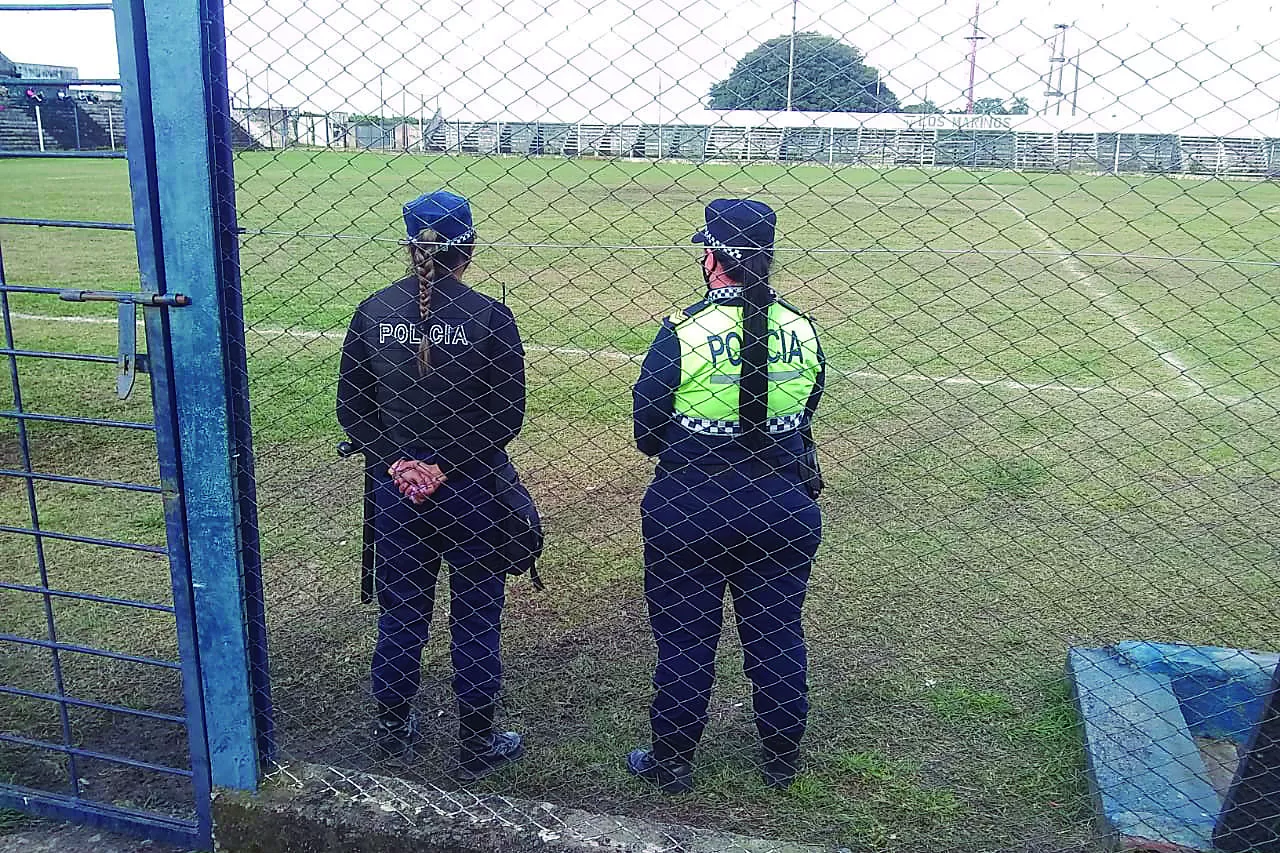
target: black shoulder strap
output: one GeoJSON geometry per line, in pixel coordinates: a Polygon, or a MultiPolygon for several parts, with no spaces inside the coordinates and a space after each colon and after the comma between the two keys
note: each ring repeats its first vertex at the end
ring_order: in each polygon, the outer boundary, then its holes
{"type": "Polygon", "coordinates": [[[492,356],[494,348],[494,337],[493,318],[496,302],[495,300],[489,299],[481,317],[481,324],[485,331],[485,339],[486,353],[490,358],[490,367],[492,367],[493,360],[492,356]]]}

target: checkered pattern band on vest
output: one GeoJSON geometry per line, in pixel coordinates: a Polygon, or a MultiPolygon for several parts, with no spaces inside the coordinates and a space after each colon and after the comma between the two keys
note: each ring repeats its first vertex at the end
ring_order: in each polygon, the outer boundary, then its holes
{"type": "MultiPolygon", "coordinates": [[[[676,414],[675,419],[678,424],[691,432],[710,435],[736,436],[741,434],[740,422],[734,421],[721,421],[676,414]]],[[[766,429],[769,434],[780,434],[799,430],[803,425],[804,413],[796,413],[767,419],[766,429]]]]}

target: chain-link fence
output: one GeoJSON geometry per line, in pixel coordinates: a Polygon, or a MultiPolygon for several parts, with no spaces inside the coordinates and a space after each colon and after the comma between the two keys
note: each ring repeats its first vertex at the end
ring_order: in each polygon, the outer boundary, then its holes
{"type": "MultiPolygon", "coordinates": [[[[1171,712],[1165,694],[1126,681],[1121,667],[1167,647],[1111,647],[1092,671],[1063,676],[1069,648],[1109,647],[1130,640],[1223,647],[1203,654],[1235,688],[1275,661],[1235,649],[1275,649],[1280,477],[1280,48],[1241,35],[1258,19],[1249,3],[1177,12],[1190,18],[1087,1],[1034,14],[999,3],[980,10],[902,0],[869,8],[838,1],[729,6],[711,0],[480,0],[457,8],[401,2],[227,0],[231,112],[279,779],[321,777],[344,794],[377,798],[408,819],[446,809],[519,823],[522,803],[544,802],[787,841],[862,849],[1092,849],[1099,761],[1142,762],[1157,781],[1132,779],[1138,809],[1172,825],[1181,813],[1161,794],[1193,775],[1223,795],[1254,707],[1237,694],[1212,707],[1213,679],[1142,675],[1178,687],[1171,712]],[[666,317],[695,326],[741,308],[724,293],[704,304],[704,205],[717,197],[766,201],[778,215],[771,284],[788,304],[809,315],[825,356],[824,395],[812,423],[826,486],[804,616],[809,709],[801,773],[785,791],[761,779],[757,713],[795,715],[802,516],[812,521],[793,479],[753,504],[761,482],[748,478],[722,500],[705,501],[706,486],[670,473],[642,531],[641,508],[656,464],[636,448],[632,390],[666,317]],[[443,528],[461,511],[438,515],[450,491],[479,476],[455,475],[415,510],[374,466],[377,603],[361,601],[365,468],[334,445],[346,436],[334,413],[344,338],[363,302],[367,339],[402,359],[382,369],[402,377],[406,396],[467,369],[460,347],[499,360],[495,332],[507,308],[524,345],[525,415],[508,449],[542,516],[546,540],[538,592],[527,576],[496,589],[477,582],[464,537],[443,528]],[[441,187],[467,197],[479,237],[465,281],[498,304],[477,315],[443,279],[423,318],[401,205],[441,187]],[[671,797],[627,773],[627,754],[651,743],[654,659],[665,641],[667,690],[699,725],[699,699],[715,662],[715,686],[693,765],[693,792],[671,797]],[[496,727],[524,735],[524,759],[479,782],[459,783],[457,693],[493,690],[489,636],[475,627],[501,608],[503,673],[496,727]],[[738,625],[710,616],[730,559],[752,563],[728,547],[690,557],[696,536],[747,531],[792,553],[781,577],[728,577],[738,625]],[[1089,742],[1077,708],[1106,705],[1119,690],[1138,708],[1136,727],[1154,731],[1181,713],[1187,725],[1155,736],[1152,749],[1131,739],[1089,742]],[[421,739],[412,758],[382,756],[379,699],[410,693],[421,739]],[[409,639],[371,678],[381,615],[383,633],[409,639]],[[414,692],[409,666],[429,611],[436,611],[414,692]],[[425,540],[390,557],[386,541],[398,525],[425,540]],[[448,551],[439,591],[429,599],[433,552],[448,551]],[[395,305],[365,302],[404,279],[395,305]]],[[[109,235],[87,237],[69,256],[37,234],[12,247],[26,277],[115,280],[132,248],[109,235]]],[[[100,171],[114,164],[75,164],[76,206],[65,215],[110,220],[128,197],[101,196],[100,171]]],[[[66,334],[57,317],[18,317],[35,341],[66,334]]],[[[770,327],[798,335],[794,346],[809,355],[804,321],[770,315],[770,327]]],[[[525,825],[557,832],[556,818],[529,805],[525,825]]],[[[82,460],[120,480],[130,460],[82,460]]],[[[425,399],[410,395],[394,417],[410,424],[425,399]]],[[[70,393],[71,379],[46,377],[52,399],[70,393]]],[[[779,336],[770,356],[790,358],[793,340],[779,336]]],[[[489,498],[467,492],[464,504],[483,515],[489,498]]],[[[717,366],[736,401],[735,364],[717,366]]],[[[721,486],[744,466],[703,473],[721,486]]],[[[500,444],[480,417],[475,440],[500,444]]],[[[720,329],[721,356],[742,355],[720,329]]],[[[78,460],[72,440],[48,452],[78,460]]]]}
{"type": "MultiPolygon", "coordinates": [[[[448,638],[428,642],[415,704],[424,740],[413,763],[377,760],[370,675],[379,608],[359,605],[362,466],[336,459],[333,405],[343,336],[357,304],[407,273],[400,205],[443,186],[470,199],[480,237],[467,282],[512,310],[527,350],[527,418],[510,454],[538,502],[546,525],[545,592],[511,581],[501,634],[505,671],[499,727],[524,734],[526,758],[471,789],[818,844],[905,849],[1073,848],[1093,843],[1081,726],[1062,673],[1068,647],[1138,640],[1275,648],[1278,353],[1277,186],[1193,175],[1275,175],[1280,124],[1261,90],[1275,81],[1275,48],[1227,36],[1141,16],[1128,25],[1084,8],[1072,27],[1056,27],[1061,9],[1024,20],[1003,4],[980,13],[902,0],[870,9],[843,3],[723,7],[714,3],[485,3],[446,11],[394,3],[322,8],[233,1],[227,10],[233,112],[255,144],[236,159],[263,546],[281,756],[455,787],[458,740],[448,638]],[[690,557],[674,540],[714,536],[677,493],[642,533],[640,507],[655,466],[634,448],[631,389],[663,317],[703,299],[702,250],[687,243],[716,197],[759,198],[778,212],[773,286],[814,320],[827,360],[825,395],[813,424],[826,481],[822,540],[804,608],[811,707],[802,776],[784,793],[761,784],[753,699],[794,709],[794,646],[751,631],[764,618],[785,634],[791,598],[773,580],[723,569],[739,552],[690,557]],[[649,613],[666,645],[667,719],[695,725],[712,655],[716,675],[690,796],[669,798],[629,776],[623,758],[648,743],[655,650],[649,613]],[[755,692],[731,625],[719,645],[720,571],[728,574],[755,692]]],[[[453,599],[453,636],[475,616],[473,579],[453,599]]],[[[718,505],[724,526],[744,531],[777,508],[738,514],[718,505]]],[[[444,590],[436,598],[435,634],[451,630],[444,590]]],[[[803,537],[800,515],[780,524],[783,540],[803,537]]]]}

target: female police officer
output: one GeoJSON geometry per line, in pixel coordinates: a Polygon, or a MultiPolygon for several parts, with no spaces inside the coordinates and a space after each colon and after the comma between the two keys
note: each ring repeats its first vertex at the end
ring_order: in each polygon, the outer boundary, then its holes
{"type": "Polygon", "coordinates": [[[825,365],[814,325],[806,315],[777,298],[768,285],[776,218],[769,206],[752,200],[716,200],[706,207],[706,225],[692,239],[704,245],[703,271],[709,288],[704,300],[664,321],[645,359],[633,393],[636,446],[646,455],[658,457],[657,473],[642,502],[646,594],[658,655],[651,709],[652,749],[635,749],[627,758],[628,770],[673,794],[692,789],[692,758],[705,727],[726,583],[732,594],[762,749],[762,769],[766,785],[787,788],[798,773],[799,747],[807,719],[807,660],[801,617],[811,566],[821,535],[821,516],[814,498],[820,486],[808,428],[824,387],[825,365]]]}
{"type": "Polygon", "coordinates": [[[525,413],[524,353],[513,315],[506,306],[472,290],[460,280],[471,260],[476,237],[467,200],[443,190],[423,195],[403,207],[412,274],[367,298],[355,312],[342,351],[337,407],[339,423],[364,454],[377,483],[375,490],[375,569],[381,613],[372,667],[373,692],[378,705],[377,741],[386,752],[409,760],[418,736],[417,720],[409,706],[419,687],[421,656],[428,634],[441,559],[450,565],[452,659],[460,728],[459,777],[473,780],[521,757],[524,748],[519,734],[494,732],[494,714],[501,680],[500,631],[507,567],[495,545],[502,510],[494,498],[494,472],[508,464],[505,448],[520,431],[525,413]]]}

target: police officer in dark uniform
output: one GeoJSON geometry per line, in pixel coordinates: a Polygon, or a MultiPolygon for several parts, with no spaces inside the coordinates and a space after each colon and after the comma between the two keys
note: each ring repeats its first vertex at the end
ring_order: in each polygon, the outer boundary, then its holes
{"type": "Polygon", "coordinates": [[[811,318],[777,297],[768,284],[777,216],[759,201],[722,199],[706,206],[706,225],[692,239],[704,245],[703,271],[709,290],[702,301],[664,321],[645,359],[633,393],[635,439],[640,452],[658,459],[656,474],[642,502],[646,597],[658,655],[651,708],[652,748],[634,750],[627,758],[628,770],[673,794],[692,789],[694,753],[705,728],[726,585],[732,595],[762,750],[762,773],[769,787],[787,788],[796,777],[807,716],[807,658],[801,618],[811,567],[821,536],[821,515],[815,500],[820,484],[809,425],[822,394],[826,364],[811,318]]]}
{"type": "Polygon", "coordinates": [[[450,566],[452,659],[460,728],[459,778],[473,780],[519,758],[523,752],[522,738],[514,732],[494,732],[494,717],[501,684],[500,635],[508,560],[497,545],[504,510],[495,499],[495,472],[510,466],[505,449],[521,429],[525,412],[524,351],[512,312],[504,305],[473,290],[460,280],[472,259],[476,235],[466,199],[443,190],[423,195],[403,207],[412,274],[367,298],[355,311],[342,351],[337,403],[338,422],[364,455],[374,483],[375,574],[380,613],[371,684],[378,707],[375,737],[385,753],[410,760],[420,731],[410,703],[419,688],[421,655],[427,640],[441,560],[450,566]]]}

